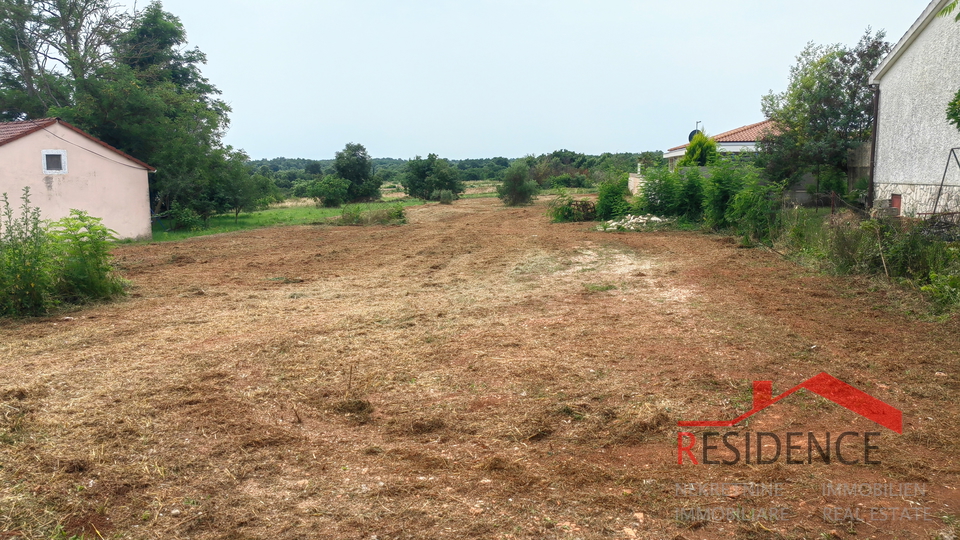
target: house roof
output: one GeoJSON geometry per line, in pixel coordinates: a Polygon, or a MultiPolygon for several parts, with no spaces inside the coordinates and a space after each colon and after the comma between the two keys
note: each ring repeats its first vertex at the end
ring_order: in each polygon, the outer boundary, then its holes
{"type": "Polygon", "coordinates": [[[871,76],[869,84],[878,84],[887,71],[892,67],[929,24],[936,18],[939,13],[951,0],[932,0],[928,6],[900,40],[883,59],[871,76]]]}
{"type": "Polygon", "coordinates": [[[33,120],[12,122],[0,122],[0,147],[38,131],[43,130],[54,124],[58,124],[77,133],[82,136],[119,155],[142,166],[151,172],[156,172],[155,168],[129,155],[94,137],[74,126],[58,118],[46,118],[33,120]]]}
{"type": "MultiPolygon", "coordinates": [[[[772,128],[773,124],[773,120],[767,120],[741,127],[712,137],[719,143],[746,143],[755,142],[768,130],[772,128]]],[[[671,152],[689,147],[689,143],[669,149],[668,152],[671,152]]]]}

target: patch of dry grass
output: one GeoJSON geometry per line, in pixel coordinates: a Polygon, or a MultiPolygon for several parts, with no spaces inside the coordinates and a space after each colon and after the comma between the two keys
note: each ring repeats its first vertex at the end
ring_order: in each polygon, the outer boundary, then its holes
{"type": "MultiPolygon", "coordinates": [[[[788,502],[798,505],[823,477],[885,474],[946,485],[956,477],[949,435],[956,426],[956,326],[937,326],[870,309],[876,295],[820,296],[830,278],[799,276],[784,262],[693,234],[604,235],[573,225],[547,225],[541,208],[507,209],[480,198],[410,209],[408,227],[295,227],[163,245],[123,246],[117,250],[123,269],[136,286],[130,301],[85,309],[68,320],[56,318],[0,323],[0,529],[33,538],[72,535],[155,538],[623,538],[628,527],[643,539],[749,537],[757,531],[708,523],[694,531],[672,520],[672,482],[783,478],[795,487],[788,502]],[[775,379],[777,387],[794,383],[825,369],[901,407],[916,423],[909,436],[884,449],[884,470],[676,468],[676,420],[736,416],[748,408],[752,379],[775,379]],[[583,283],[616,283],[616,288],[588,294],[583,283]],[[910,368],[897,352],[910,339],[910,368]]],[[[814,399],[803,397],[750,426],[786,430],[799,418],[818,429],[859,421],[814,399]]],[[[808,514],[796,526],[770,527],[787,538],[833,528],[808,514]]],[[[954,500],[937,492],[928,502],[951,505],[954,500]]]]}

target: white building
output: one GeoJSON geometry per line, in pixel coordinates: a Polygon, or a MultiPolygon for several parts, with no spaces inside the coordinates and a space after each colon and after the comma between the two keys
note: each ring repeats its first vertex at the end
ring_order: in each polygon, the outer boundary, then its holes
{"type": "Polygon", "coordinates": [[[960,211],[960,162],[950,162],[951,149],[960,147],[960,131],[946,120],[946,109],[960,88],[960,24],[952,17],[937,17],[939,13],[950,0],[933,0],[874,72],[870,82],[879,85],[879,112],[877,122],[873,187],[875,204],[886,199],[899,208],[904,215],[923,215],[935,211],[960,211]]]}
{"type": "Polygon", "coordinates": [[[116,149],[63,121],[51,118],[19,122],[0,122],[0,193],[6,193],[14,208],[19,207],[23,188],[30,187],[30,205],[40,208],[42,219],[56,220],[68,216],[71,209],[81,210],[102,219],[105,226],[116,231],[120,238],[151,238],[151,217],[149,201],[148,173],[154,171],[152,167],[116,149]]]}

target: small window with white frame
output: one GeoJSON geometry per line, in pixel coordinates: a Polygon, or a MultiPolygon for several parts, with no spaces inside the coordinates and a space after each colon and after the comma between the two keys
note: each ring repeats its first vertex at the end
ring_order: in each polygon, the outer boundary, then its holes
{"type": "Polygon", "coordinates": [[[48,175],[59,174],[67,174],[67,154],[66,150],[42,150],[42,165],[44,174],[48,175]]]}

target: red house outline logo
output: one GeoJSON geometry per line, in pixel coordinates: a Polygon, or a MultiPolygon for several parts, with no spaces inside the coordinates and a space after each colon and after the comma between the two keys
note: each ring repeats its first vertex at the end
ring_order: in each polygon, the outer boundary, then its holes
{"type": "Polygon", "coordinates": [[[755,381],[753,385],[753,409],[735,419],[728,421],[681,421],[677,424],[682,427],[732,427],[772,405],[802,389],[808,390],[899,434],[903,434],[902,412],[898,409],[824,372],[815,376],[776,397],[772,396],[772,381],[755,381]]]}

